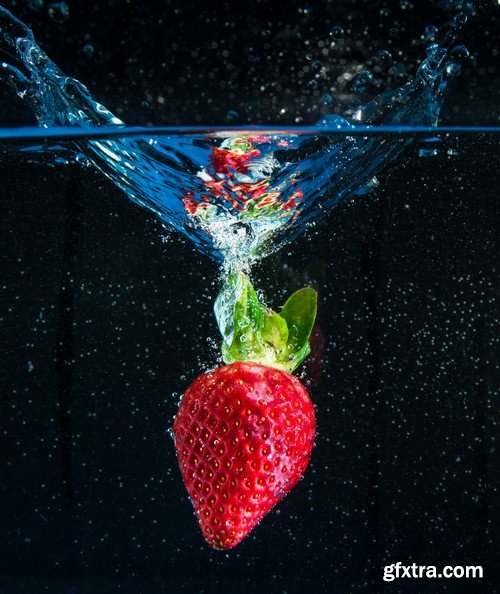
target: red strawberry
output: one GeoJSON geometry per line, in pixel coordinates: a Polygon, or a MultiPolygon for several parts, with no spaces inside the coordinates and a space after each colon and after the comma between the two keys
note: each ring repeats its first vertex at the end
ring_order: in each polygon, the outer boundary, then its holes
{"type": "Polygon", "coordinates": [[[300,289],[289,298],[278,313],[263,305],[244,272],[231,272],[216,300],[214,310],[223,337],[222,356],[227,365],[198,377],[186,391],[175,419],[173,430],[178,459],[184,482],[192,501],[205,538],[211,547],[227,550],[237,545],[296,483],[302,476],[309,462],[315,434],[315,419],[313,406],[303,385],[291,374],[310,352],[309,338],[314,324],[317,305],[317,293],[311,288],[300,289]]]}
{"type": "Polygon", "coordinates": [[[210,546],[219,549],[230,549],[242,541],[257,524],[292,488],[302,476],[309,462],[315,434],[315,418],[313,406],[306,390],[297,378],[284,371],[253,362],[235,362],[202,375],[187,389],[174,422],[175,445],[184,482],[193,503],[204,536],[210,546]]]}

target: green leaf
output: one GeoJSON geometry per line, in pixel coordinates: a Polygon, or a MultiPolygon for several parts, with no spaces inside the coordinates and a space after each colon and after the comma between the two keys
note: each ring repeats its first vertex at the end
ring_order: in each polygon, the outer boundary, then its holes
{"type": "Polygon", "coordinates": [[[241,277],[247,296],[247,309],[245,313],[252,332],[253,333],[261,331],[264,324],[265,308],[261,304],[253,287],[246,276],[241,273],[241,277]]]}
{"type": "Polygon", "coordinates": [[[287,300],[280,313],[281,317],[286,321],[288,328],[288,339],[286,348],[283,354],[280,358],[280,363],[285,366],[290,372],[298,367],[310,352],[309,339],[311,333],[314,326],[317,310],[317,292],[311,288],[307,287],[297,291],[287,300]]]}
{"type": "Polygon", "coordinates": [[[218,324],[223,336],[222,355],[226,363],[249,360],[259,362],[291,372],[299,365],[310,352],[308,340],[314,324],[317,305],[317,294],[312,288],[305,288],[298,291],[289,298],[279,314],[268,308],[260,302],[257,294],[245,274],[238,272],[230,274],[216,300],[214,309],[218,324]]]}
{"type": "Polygon", "coordinates": [[[286,322],[279,314],[269,309],[265,314],[262,335],[263,340],[267,342],[274,347],[277,351],[282,350],[286,347],[288,338],[288,327],[286,322]]]}
{"type": "Polygon", "coordinates": [[[239,272],[230,275],[227,281],[218,296],[215,305],[215,314],[224,340],[222,348],[223,359],[227,362],[251,359],[258,350],[259,337],[264,324],[265,309],[260,303],[256,293],[246,276],[239,272]]]}
{"type": "Polygon", "coordinates": [[[281,317],[285,319],[289,329],[290,340],[294,340],[299,344],[303,344],[307,342],[314,326],[317,310],[317,292],[309,287],[305,287],[295,292],[286,302],[282,308],[280,313],[281,317]]]}

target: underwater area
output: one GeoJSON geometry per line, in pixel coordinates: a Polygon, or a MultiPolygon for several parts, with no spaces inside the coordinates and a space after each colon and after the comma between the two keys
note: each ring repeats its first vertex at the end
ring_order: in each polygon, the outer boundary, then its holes
{"type": "Polygon", "coordinates": [[[198,2],[153,1],[142,6],[123,0],[89,3],[3,0],[0,10],[0,112],[2,364],[1,373],[0,593],[217,592],[495,592],[498,515],[497,469],[498,349],[497,269],[499,138],[498,4],[494,0],[254,2],[243,11],[225,2],[210,7],[198,2]],[[315,408],[316,435],[309,465],[296,485],[236,547],[212,550],[204,541],[179,469],[181,458],[171,431],[182,395],[197,376],[241,357],[293,372],[308,391],[315,408]],[[317,318],[303,345],[275,312],[293,292],[306,287],[317,291],[317,318]],[[404,565],[482,566],[482,579],[406,578],[384,581],[384,567],[400,562],[404,565]],[[254,284],[256,308],[272,326],[256,329],[251,308],[238,318],[243,289],[230,283],[239,274],[254,284]]]}

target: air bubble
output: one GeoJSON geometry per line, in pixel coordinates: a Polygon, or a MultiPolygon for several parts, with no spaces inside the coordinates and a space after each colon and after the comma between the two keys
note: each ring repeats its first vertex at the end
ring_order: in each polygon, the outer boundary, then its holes
{"type": "Polygon", "coordinates": [[[31,10],[40,11],[44,6],[44,0],[29,0],[28,5],[28,6],[31,10]]]}
{"type": "Polygon", "coordinates": [[[376,62],[380,65],[385,67],[389,66],[392,62],[393,60],[392,55],[389,51],[385,50],[381,50],[376,54],[375,58],[376,62]]]}
{"type": "Polygon", "coordinates": [[[468,58],[469,57],[469,53],[468,49],[464,46],[460,45],[455,47],[449,52],[450,59],[451,58],[455,60],[464,60],[468,58]]]}
{"type": "Polygon", "coordinates": [[[232,224],[231,229],[233,234],[241,238],[252,235],[252,228],[249,224],[239,221],[237,222],[232,224]]]}
{"type": "Polygon", "coordinates": [[[372,84],[373,80],[373,76],[371,72],[367,71],[363,71],[354,78],[353,85],[353,89],[356,93],[360,93],[362,94],[367,92],[368,87],[372,84]]]}
{"type": "Polygon", "coordinates": [[[400,0],[400,8],[403,10],[410,10],[414,8],[414,6],[410,0],[400,0]]]}
{"type": "Polygon", "coordinates": [[[70,13],[68,4],[65,2],[57,2],[49,5],[48,13],[51,19],[58,23],[62,23],[68,20],[70,13]]]}
{"type": "Polygon", "coordinates": [[[457,76],[460,74],[461,70],[461,66],[458,64],[451,62],[447,64],[446,65],[445,70],[447,75],[452,76],[457,76]]]}
{"type": "Polygon", "coordinates": [[[340,26],[334,26],[330,31],[330,36],[334,38],[335,39],[340,39],[344,37],[345,33],[344,29],[340,26]]]}
{"type": "Polygon", "coordinates": [[[227,122],[234,122],[240,119],[239,113],[237,111],[233,110],[229,110],[226,115],[225,118],[227,122]]]}
{"type": "Polygon", "coordinates": [[[437,156],[439,153],[438,149],[419,149],[418,154],[419,157],[425,157],[427,158],[437,156]]]}
{"type": "Polygon", "coordinates": [[[332,105],[334,101],[332,95],[329,93],[325,93],[324,95],[323,93],[322,99],[323,103],[327,105],[332,105]]]}
{"type": "Polygon", "coordinates": [[[464,26],[467,21],[468,17],[467,14],[463,13],[459,13],[454,17],[453,21],[453,25],[457,28],[460,28],[464,26]]]}
{"type": "Polygon", "coordinates": [[[425,27],[424,32],[422,39],[425,41],[435,41],[439,30],[437,26],[433,25],[429,25],[425,27]]]}

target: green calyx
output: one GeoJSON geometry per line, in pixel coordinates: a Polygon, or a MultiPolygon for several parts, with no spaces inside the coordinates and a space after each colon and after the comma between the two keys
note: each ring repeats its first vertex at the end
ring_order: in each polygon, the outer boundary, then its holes
{"type": "Polygon", "coordinates": [[[317,292],[309,287],[303,288],[292,294],[278,313],[265,306],[260,300],[246,275],[240,271],[229,275],[216,300],[214,309],[218,324],[223,337],[222,348],[222,357],[227,364],[237,361],[254,361],[291,372],[297,368],[310,352],[309,338],[314,325],[317,308],[317,292]]]}

